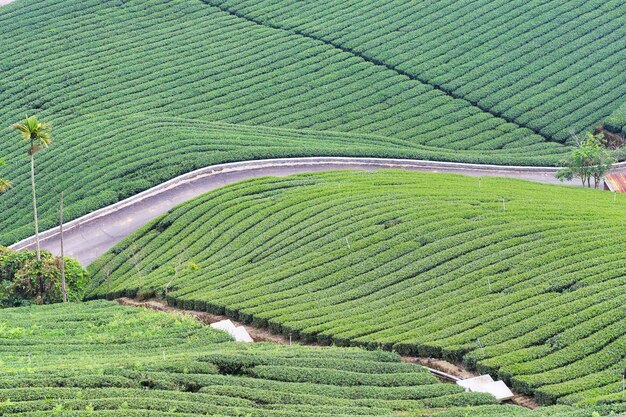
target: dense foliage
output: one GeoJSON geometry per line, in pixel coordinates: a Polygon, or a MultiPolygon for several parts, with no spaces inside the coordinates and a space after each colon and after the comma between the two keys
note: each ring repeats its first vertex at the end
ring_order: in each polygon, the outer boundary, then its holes
{"type": "Polygon", "coordinates": [[[617,160],[617,156],[623,153],[623,149],[612,150],[607,147],[605,138],[603,133],[596,135],[587,132],[587,137],[575,146],[572,149],[568,158],[563,161],[564,168],[558,171],[556,175],[562,181],[566,179],[571,180],[575,177],[580,179],[583,187],[591,188],[592,180],[595,189],[600,187],[606,174],[610,171],[613,165],[617,160]]]}
{"type": "Polygon", "coordinates": [[[588,398],[600,399],[620,394],[626,342],[625,275],[626,225],[623,214],[626,199],[602,191],[543,185],[514,180],[391,171],[339,172],[253,180],[222,188],[179,206],[119,244],[89,267],[99,287],[91,292],[90,297],[133,295],[137,290],[134,266],[130,259],[129,246],[134,243],[142,255],[142,284],[160,294],[170,279],[169,269],[180,255],[201,265],[197,271],[182,273],[172,285],[167,301],[178,306],[222,313],[310,341],[394,349],[404,354],[441,357],[465,362],[469,367],[493,373],[524,393],[535,393],[541,401],[575,403],[588,398]],[[111,271],[110,290],[104,285],[105,271],[111,271]]]}
{"type": "Polygon", "coordinates": [[[610,132],[613,133],[621,134],[622,136],[626,136],[626,103],[618,108],[605,120],[604,127],[606,129],[610,132]]]}
{"type": "Polygon", "coordinates": [[[440,383],[421,367],[400,362],[398,356],[381,352],[369,352],[356,349],[288,347],[266,344],[244,345],[232,343],[227,335],[203,326],[192,318],[118,306],[107,301],[83,304],[0,310],[0,412],[4,416],[46,411],[64,415],[88,411],[87,415],[129,416],[150,410],[155,415],[278,416],[393,415],[393,411],[419,410],[425,408],[468,405],[493,404],[493,397],[481,394],[467,394],[458,386],[440,383]]]}
{"type": "Polygon", "coordinates": [[[0,104],[3,110],[0,133],[6,167],[15,186],[0,201],[0,244],[9,244],[34,233],[27,211],[30,201],[27,161],[19,144],[10,137],[9,124],[32,112],[55,126],[55,146],[37,154],[37,176],[41,230],[55,225],[59,192],[65,191],[68,220],[124,198],[179,174],[213,163],[261,158],[318,155],[386,156],[503,164],[556,165],[567,152],[567,148],[513,122],[504,120],[462,98],[455,98],[439,89],[352,52],[292,31],[257,24],[199,1],[22,0],[0,8],[0,104]]]}
{"type": "Polygon", "coordinates": [[[487,112],[504,118],[518,125],[529,128],[550,139],[566,141],[570,130],[581,132],[592,130],[626,99],[626,86],[622,77],[626,69],[626,52],[621,41],[626,35],[626,9],[622,0],[592,0],[581,2],[577,0],[483,0],[462,2],[458,0],[333,0],[322,2],[283,0],[202,0],[211,4],[271,27],[281,28],[324,41],[387,66],[473,104],[487,112]]]}
{"type": "MultiPolygon", "coordinates": [[[[61,258],[55,257],[48,252],[42,252],[41,261],[37,261],[36,252],[32,251],[17,252],[0,246],[0,307],[8,307],[35,304],[47,304],[61,302],[63,298],[61,284],[61,258]]],[[[88,274],[77,261],[70,258],[65,258],[65,271],[68,295],[69,300],[80,300],[83,296],[88,279],[88,274]]]]}
{"type": "MultiPolygon", "coordinates": [[[[441,383],[420,366],[401,362],[396,354],[350,348],[283,346],[265,343],[239,344],[232,342],[227,334],[212,330],[189,317],[120,306],[111,302],[98,301],[87,303],[0,309],[0,416],[190,417],[195,416],[308,417],[359,416],[467,416],[554,417],[591,417],[591,410],[565,407],[548,408],[535,412],[517,407],[496,405],[489,394],[465,393],[458,385],[441,383]]],[[[625,408],[620,405],[597,408],[598,415],[611,415],[625,408]]]]}

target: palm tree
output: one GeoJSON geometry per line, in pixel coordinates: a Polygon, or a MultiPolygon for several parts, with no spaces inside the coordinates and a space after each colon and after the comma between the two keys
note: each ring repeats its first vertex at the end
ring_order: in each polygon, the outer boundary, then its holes
{"type": "Polygon", "coordinates": [[[26,116],[24,124],[17,123],[10,126],[21,133],[22,137],[29,145],[28,153],[31,161],[31,180],[35,229],[37,261],[41,261],[39,233],[35,185],[34,155],[42,148],[46,148],[52,143],[51,134],[51,126],[45,123],[39,122],[36,116],[26,116]]]}
{"type": "MultiPolygon", "coordinates": [[[[12,185],[10,181],[0,178],[0,193],[2,193],[6,191],[10,188],[12,187],[12,185]]],[[[4,166],[4,162],[1,159],[0,161],[0,168],[3,164],[4,166]]]]}

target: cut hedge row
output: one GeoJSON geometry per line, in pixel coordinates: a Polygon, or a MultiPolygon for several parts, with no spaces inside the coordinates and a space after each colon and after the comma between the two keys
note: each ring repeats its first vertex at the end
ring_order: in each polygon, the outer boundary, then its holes
{"type": "MultiPolygon", "coordinates": [[[[168,302],[179,307],[223,314],[308,341],[394,350],[403,354],[442,357],[500,377],[520,391],[535,394],[545,403],[560,401],[574,403],[586,398],[574,394],[599,391],[599,396],[616,392],[624,360],[624,277],[626,273],[622,213],[625,201],[602,191],[533,184],[523,181],[390,171],[359,172],[339,171],[335,172],[247,181],[219,189],[179,206],[123,241],[89,267],[95,282],[89,298],[131,296],[137,294],[137,270],[130,258],[130,245],[139,248],[142,291],[164,297],[169,283],[168,302]],[[172,276],[171,269],[180,257],[196,262],[201,269],[172,276]],[[105,271],[111,271],[109,284],[105,284],[105,271]]],[[[308,381],[318,377],[297,371],[298,365],[288,360],[277,362],[262,356],[203,358],[219,368],[241,370],[251,366],[265,378],[308,381]]],[[[396,368],[358,368],[347,364],[328,372],[329,379],[343,374],[348,382],[355,373],[370,372],[373,384],[394,379],[396,368]]],[[[325,360],[313,359],[308,362],[326,373],[325,360]]],[[[422,377],[406,375],[396,381],[406,386],[408,379],[422,377]]]]}
{"type": "MultiPolygon", "coordinates": [[[[424,0],[379,0],[333,1],[315,4],[285,0],[202,0],[206,3],[269,26],[293,31],[315,39],[320,39],[385,65],[479,106],[487,112],[500,115],[519,125],[528,127],[553,140],[567,141],[570,131],[591,131],[626,100],[626,89],[622,75],[626,68],[626,54],[621,41],[626,35],[626,28],[622,25],[626,12],[620,0],[566,1],[481,0],[463,4],[453,0],[432,1],[424,0]]],[[[624,117],[622,111],[610,117],[608,124],[622,132],[624,117]]]]}
{"type": "Polygon", "coordinates": [[[174,0],[119,2],[55,0],[22,0],[0,8],[0,104],[3,110],[0,133],[5,163],[0,174],[12,179],[15,187],[0,199],[0,244],[10,244],[34,233],[29,217],[29,172],[27,153],[9,125],[32,113],[53,124],[53,147],[36,155],[41,229],[57,226],[59,192],[65,191],[67,220],[78,217],[194,169],[216,163],[276,157],[313,156],[370,156],[521,165],[556,165],[569,149],[488,113],[462,99],[456,99],[428,85],[323,42],[284,30],[265,27],[198,1],[174,0]],[[47,24],[34,32],[23,28],[38,26],[43,14],[47,24]]]}
{"type": "Polygon", "coordinates": [[[626,104],[624,104],[616,109],[604,122],[604,128],[610,132],[620,134],[626,136],[626,104]]]}
{"type": "Polygon", "coordinates": [[[97,301],[88,303],[5,309],[0,310],[0,415],[5,416],[46,415],[98,415],[195,416],[206,415],[229,416],[371,416],[394,415],[395,411],[420,411],[428,408],[494,404],[493,396],[465,392],[459,386],[440,383],[421,367],[400,362],[398,354],[350,348],[320,348],[264,344],[244,345],[233,343],[227,334],[213,330],[188,317],[120,306],[112,302],[97,301]],[[225,362],[240,365],[226,367],[225,362]]]}
{"type": "Polygon", "coordinates": [[[112,302],[94,301],[88,303],[0,309],[0,415],[14,417],[34,416],[169,417],[221,416],[282,417],[395,416],[399,415],[426,416],[459,415],[520,417],[583,417],[597,411],[602,417],[626,410],[623,403],[582,409],[562,406],[544,408],[533,411],[518,407],[497,405],[489,394],[467,393],[457,385],[440,383],[420,366],[401,362],[395,353],[354,348],[287,346],[259,343],[244,345],[231,342],[228,336],[202,325],[188,317],[120,306],[112,302]]]}

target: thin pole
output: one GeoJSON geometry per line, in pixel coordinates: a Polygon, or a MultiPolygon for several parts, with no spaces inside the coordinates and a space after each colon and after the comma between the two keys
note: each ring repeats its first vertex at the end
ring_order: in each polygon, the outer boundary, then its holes
{"type": "Polygon", "coordinates": [[[61,282],[62,286],[63,302],[68,302],[68,297],[66,284],[65,269],[64,246],[63,222],[64,202],[64,194],[65,193],[61,192],[60,207],[60,245],[61,267],[61,282]]]}
{"type": "MultiPolygon", "coordinates": [[[[31,182],[33,205],[33,211],[35,231],[37,261],[40,262],[41,260],[40,243],[39,234],[37,206],[36,198],[35,181],[34,156],[34,154],[31,154],[31,182]]],[[[31,153],[33,147],[31,145],[31,153]]]]}
{"type": "Polygon", "coordinates": [[[477,343],[480,348],[484,357],[485,354],[484,347],[482,343],[481,343],[479,339],[477,339],[477,343]]]}

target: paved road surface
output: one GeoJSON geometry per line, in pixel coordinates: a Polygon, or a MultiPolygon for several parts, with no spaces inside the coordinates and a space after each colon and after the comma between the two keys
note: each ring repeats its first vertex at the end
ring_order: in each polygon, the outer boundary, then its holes
{"type": "MultiPolygon", "coordinates": [[[[341,158],[322,157],[318,158],[299,158],[249,161],[211,166],[183,175],[130,198],[99,210],[68,223],[65,227],[65,255],[78,259],[84,266],[89,264],[126,236],[151,220],[179,204],[214,189],[243,180],[265,176],[285,176],[298,173],[344,169],[366,170],[388,168],[403,169],[426,172],[436,172],[457,173],[472,176],[499,176],[523,179],[545,183],[560,183],[554,177],[555,168],[493,166],[408,160],[369,158],[341,158]]],[[[58,255],[60,248],[58,228],[41,233],[43,248],[58,255]]],[[[33,248],[35,239],[31,237],[13,245],[13,249],[33,248]]]]}

